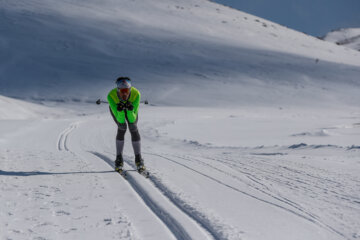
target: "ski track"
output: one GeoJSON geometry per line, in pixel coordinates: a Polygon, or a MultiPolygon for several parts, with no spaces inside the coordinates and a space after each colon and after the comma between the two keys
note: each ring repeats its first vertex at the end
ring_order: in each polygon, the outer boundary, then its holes
{"type": "MultiPolygon", "coordinates": [[[[178,197],[176,193],[172,192],[169,188],[164,185],[161,180],[156,177],[152,172],[148,178],[154,185],[169,201],[190,218],[193,220],[211,235],[212,238],[218,240],[225,240],[228,238],[224,234],[224,232],[220,230],[216,230],[216,228],[213,224],[212,221],[203,214],[196,209],[191,206],[182,199],[178,197]]],[[[125,159],[124,161],[128,163],[133,168],[135,168],[135,164],[125,159]]],[[[107,160],[109,165],[113,166],[113,161],[107,160]]]]}
{"type": "MultiPolygon", "coordinates": [[[[176,239],[186,240],[190,240],[194,239],[187,231],[179,221],[169,212],[147,193],[145,189],[140,182],[145,180],[144,177],[139,175],[138,178],[128,173],[127,176],[127,180],[132,188],[143,200],[146,205],[168,228],[172,232],[176,239]]],[[[211,230],[210,230],[195,218],[189,214],[175,202],[170,199],[165,195],[166,200],[170,200],[169,203],[182,212],[188,217],[192,220],[195,220],[195,222],[201,230],[205,233],[202,239],[221,239],[216,237],[211,230]]],[[[96,152],[90,152],[108,164],[111,168],[115,168],[114,163],[111,159],[104,155],[100,153],[96,152]]],[[[131,162],[125,159],[125,163],[124,167],[128,169],[133,168],[130,170],[135,170],[135,165],[131,162]]],[[[150,175],[149,179],[154,183],[153,177],[150,175]]],[[[160,192],[164,192],[156,185],[155,185],[160,192]]],[[[194,222],[189,223],[194,225],[194,222]]]]}
{"type": "MultiPolygon", "coordinates": [[[[310,217],[314,218],[318,218],[310,213],[309,213],[304,210],[296,203],[288,199],[276,196],[267,191],[263,190],[255,185],[250,184],[239,177],[223,170],[218,167],[215,166],[208,163],[206,163],[193,157],[192,158],[188,158],[180,156],[172,156],[174,157],[189,161],[195,161],[200,164],[206,166],[234,179],[240,182],[245,184],[249,187],[261,192],[262,193],[269,196],[274,199],[286,204],[294,208],[295,208],[301,212],[308,215],[310,217]]],[[[269,191],[271,190],[266,186],[266,185],[262,183],[253,175],[247,172],[243,171],[237,169],[237,171],[244,175],[250,180],[256,184],[259,185],[269,191]]],[[[218,159],[207,158],[213,161],[223,163],[218,159]]],[[[224,164],[227,168],[228,166],[224,164]]]]}
{"type": "MultiPolygon", "coordinates": [[[[226,239],[221,232],[217,231],[212,225],[211,221],[207,218],[201,213],[187,204],[161,182],[161,180],[157,178],[154,174],[151,174],[149,178],[149,179],[160,192],[173,204],[190,218],[192,219],[199,225],[209,233],[210,233],[213,238],[218,240],[222,239],[226,239]]],[[[128,161],[126,162],[134,168],[135,168],[135,166],[132,162],[128,161]]]]}
{"type": "MultiPolygon", "coordinates": [[[[227,188],[295,215],[308,221],[322,228],[335,233],[345,239],[351,239],[341,232],[322,221],[322,218],[303,207],[299,204],[271,190],[266,184],[262,182],[264,176],[271,181],[288,184],[295,181],[301,185],[309,185],[305,190],[312,191],[311,187],[320,190],[328,188],[332,184],[341,185],[341,182],[337,182],[331,179],[329,174],[324,174],[325,178],[319,175],[286,165],[286,166],[279,165],[275,166],[264,157],[258,156],[250,158],[251,157],[241,156],[247,159],[246,163],[242,161],[234,161],[232,157],[196,156],[146,152],[146,154],[159,157],[189,170],[227,188]],[[197,170],[194,163],[216,171],[227,177],[245,184],[253,190],[258,191],[274,200],[274,201],[263,198],[242,190],[232,184],[214,177],[202,171],[197,170]],[[294,178],[287,174],[291,173],[312,179],[317,183],[312,185],[298,177],[294,178]],[[276,167],[280,168],[284,171],[274,177],[274,172],[270,170],[276,167]],[[235,174],[240,172],[246,178],[243,179],[235,174]],[[257,167],[259,160],[264,168],[257,167]],[[185,162],[192,163],[191,167],[185,162]]],[[[226,239],[220,229],[216,227],[215,223],[200,211],[189,204],[170,189],[155,175],[150,175],[148,180],[143,179],[143,176],[131,173],[127,175],[127,181],[131,187],[143,201],[145,205],[160,219],[173,235],[177,239],[194,239],[192,234],[186,228],[186,224],[177,217],[172,211],[168,211],[163,205],[159,204],[157,200],[159,195],[167,200],[167,204],[172,206],[181,212],[187,217],[191,224],[196,224],[203,234],[203,239],[226,239]],[[151,182],[154,187],[159,191],[158,196],[154,198],[147,191],[145,185],[147,181],[151,182]]],[[[75,155],[82,156],[71,152],[69,144],[69,135],[79,126],[79,122],[73,122],[59,134],[57,144],[57,150],[69,152],[75,155]]],[[[113,169],[115,164],[110,158],[101,153],[93,151],[88,151],[106,163],[113,169]]],[[[128,159],[125,159],[126,167],[132,171],[135,169],[134,163],[128,159]]],[[[352,201],[351,196],[343,195],[340,194],[345,200],[352,201]]],[[[61,211],[56,213],[61,215],[67,213],[61,211]]],[[[339,195],[339,193],[334,192],[334,194],[339,195]]]]}
{"type": "MultiPolygon", "coordinates": [[[[267,166],[272,167],[271,163],[267,163],[266,158],[259,156],[252,158],[247,157],[250,163],[234,161],[225,157],[210,157],[206,156],[198,157],[188,155],[160,154],[147,152],[147,154],[159,157],[167,160],[190,170],[217,183],[230,189],[288,212],[306,220],[322,228],[335,233],[345,239],[350,239],[343,233],[322,221],[321,217],[309,211],[297,203],[272,191],[265,183],[262,183],[261,175],[255,174],[251,174],[254,172],[260,172],[272,176],[272,173],[266,169],[261,169],[252,163],[255,161],[260,161],[267,166]],[[197,170],[193,167],[189,167],[184,161],[196,163],[219,172],[224,175],[242,183],[254,190],[258,191],[274,200],[274,201],[260,197],[244,191],[228,183],[213,177],[210,175],[197,170]],[[234,173],[241,173],[246,179],[241,178],[234,173]],[[222,166],[223,166],[233,171],[225,171],[222,166]],[[183,160],[178,162],[176,158],[183,160]]],[[[161,195],[165,197],[170,203],[198,225],[205,233],[213,239],[226,239],[221,230],[214,224],[215,223],[200,211],[190,205],[170,189],[159,179],[154,175],[150,175],[149,180],[155,188],[159,190],[161,195]]],[[[128,174],[128,181],[131,187],[144,202],[147,207],[163,222],[176,239],[194,239],[184,228],[177,218],[157,203],[156,198],[152,198],[146,191],[142,183],[143,179],[139,179],[131,174],[128,174]]],[[[79,122],[73,122],[59,135],[58,142],[58,151],[70,151],[68,145],[69,136],[72,131],[78,127],[79,122]]],[[[286,171],[308,176],[308,177],[327,182],[330,184],[339,184],[331,179],[326,179],[311,174],[298,169],[292,169],[291,166],[279,166],[286,171]]],[[[114,168],[114,162],[107,156],[98,152],[89,152],[106,162],[112,168],[114,168]]],[[[281,174],[279,181],[286,181],[290,183],[295,180],[285,174],[281,174]]],[[[129,160],[125,159],[126,164],[130,166],[133,170],[136,166],[129,160]]],[[[300,179],[296,178],[299,183],[308,184],[300,179]]]]}
{"type": "MultiPolygon", "coordinates": [[[[147,207],[151,209],[151,210],[165,225],[170,231],[176,239],[180,239],[189,240],[193,239],[185,230],[181,224],[175,219],[164,209],[158,204],[148,195],[143,187],[142,188],[136,179],[128,174],[127,180],[132,188],[144,202],[147,207]]],[[[71,152],[67,144],[68,144],[69,135],[73,130],[77,128],[79,122],[73,122],[70,126],[60,133],[57,144],[58,151],[66,151],[71,152]]],[[[114,163],[111,159],[104,155],[100,153],[96,152],[89,152],[106,162],[114,170],[114,163]]]]}
{"type": "MultiPolygon", "coordinates": [[[[217,183],[235,191],[257,200],[273,206],[279,208],[288,212],[304,219],[322,228],[329,230],[346,239],[349,239],[342,233],[335,229],[329,225],[322,222],[320,218],[302,208],[297,204],[287,199],[283,199],[273,195],[243,181],[239,178],[214,166],[195,159],[192,156],[191,159],[175,155],[174,157],[189,161],[195,161],[203,165],[205,165],[222,173],[246,184],[250,187],[263,193],[280,202],[288,205],[297,210],[293,210],[285,207],[279,204],[260,198],[256,196],[243,191],[222,181],[188,166],[173,159],[163,155],[154,153],[147,153],[145,154],[156,156],[165,159],[199,174],[217,183]]],[[[242,173],[248,175],[248,173],[242,171],[242,173]]],[[[217,159],[212,159],[215,161],[220,161],[217,159]]],[[[254,180],[254,182],[259,183],[258,181],[254,180]]],[[[253,180],[252,177],[248,179],[253,180]]]]}
{"type": "Polygon", "coordinates": [[[68,138],[70,133],[77,128],[79,123],[77,122],[73,122],[75,123],[69,124],[71,125],[62,132],[60,134],[58,138],[57,147],[58,151],[69,151],[68,144],[68,138]]]}
{"type": "MultiPolygon", "coordinates": [[[[296,168],[291,167],[287,163],[285,167],[282,162],[278,162],[274,165],[269,158],[258,157],[252,158],[241,156],[246,161],[235,161],[232,159],[222,158],[218,156],[216,158],[212,157],[206,157],[206,159],[221,164],[241,173],[254,183],[248,186],[265,194],[278,201],[282,202],[308,216],[314,219],[325,228],[333,232],[346,239],[351,239],[346,234],[335,228],[331,224],[332,222],[327,219],[327,216],[317,216],[311,208],[313,206],[312,202],[296,203],[285,197],[279,192],[269,188],[266,184],[260,182],[264,180],[278,186],[285,185],[288,190],[293,191],[295,186],[297,192],[301,192],[302,195],[317,194],[317,192],[328,192],[328,197],[322,201],[330,203],[332,206],[343,203],[351,204],[355,207],[354,210],[358,209],[354,204],[356,197],[348,194],[352,192],[356,192],[354,186],[345,186],[339,181],[331,180],[336,179],[341,180],[344,176],[339,175],[334,178],[329,177],[335,174],[323,169],[303,169],[310,167],[303,164],[295,162],[296,168]],[[257,167],[262,165],[265,169],[257,167]],[[345,190],[350,187],[350,192],[345,190]],[[269,172],[268,169],[274,169],[269,172]]],[[[350,176],[346,176],[346,178],[351,178],[355,185],[358,181],[350,176]]],[[[233,176],[234,178],[245,183],[245,181],[233,176]]],[[[191,160],[187,159],[189,161],[196,159],[192,157],[191,160]]],[[[313,199],[315,196],[309,196],[313,199]]]]}

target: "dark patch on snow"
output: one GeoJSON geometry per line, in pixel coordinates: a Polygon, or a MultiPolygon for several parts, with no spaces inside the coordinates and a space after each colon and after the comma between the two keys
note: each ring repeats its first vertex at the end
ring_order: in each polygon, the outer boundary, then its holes
{"type": "Polygon", "coordinates": [[[251,153],[251,155],[255,155],[268,156],[284,155],[289,155],[286,153],[251,153]]]}
{"type": "Polygon", "coordinates": [[[6,171],[0,170],[0,175],[7,176],[26,177],[32,176],[51,175],[62,175],[81,174],[90,174],[109,173],[113,173],[113,171],[86,171],[68,172],[50,172],[32,171],[25,172],[21,171],[6,171]]]}
{"type": "Polygon", "coordinates": [[[257,146],[253,149],[260,149],[264,148],[264,145],[260,145],[262,146],[257,146]]]}
{"type": "Polygon", "coordinates": [[[360,149],[360,146],[356,145],[352,145],[352,146],[347,147],[347,150],[360,149]]]}
{"type": "Polygon", "coordinates": [[[112,223],[112,219],[110,218],[108,219],[104,219],[105,224],[107,225],[111,225],[112,223]]]}
{"type": "Polygon", "coordinates": [[[212,146],[211,145],[213,144],[209,143],[202,144],[195,140],[190,140],[184,139],[183,141],[184,143],[199,147],[204,147],[208,148],[212,146]]]}
{"type": "Polygon", "coordinates": [[[302,136],[308,136],[312,134],[309,132],[303,132],[301,133],[294,134],[290,135],[293,137],[302,136]]]}
{"type": "Polygon", "coordinates": [[[293,149],[301,148],[304,147],[308,146],[308,145],[304,143],[299,143],[301,144],[295,144],[288,147],[288,148],[293,149]]]}
{"type": "Polygon", "coordinates": [[[288,147],[288,148],[292,149],[305,148],[312,149],[329,148],[344,148],[341,146],[329,144],[325,145],[308,145],[304,143],[299,143],[301,144],[295,144],[288,147]]]}
{"type": "Polygon", "coordinates": [[[326,147],[331,148],[343,148],[341,146],[333,145],[329,144],[327,145],[310,145],[310,147],[315,149],[322,148],[328,148],[326,147]]]}

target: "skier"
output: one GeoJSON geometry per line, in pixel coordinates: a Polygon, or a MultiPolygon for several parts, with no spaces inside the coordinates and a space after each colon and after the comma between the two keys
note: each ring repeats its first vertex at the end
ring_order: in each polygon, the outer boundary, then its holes
{"type": "Polygon", "coordinates": [[[107,97],[109,104],[110,112],[114,120],[118,127],[116,139],[116,151],[115,170],[121,173],[123,166],[123,160],[124,138],[128,124],[131,135],[132,143],[135,156],[135,162],[138,172],[142,173],[141,172],[145,171],[144,161],[141,156],[141,140],[137,125],[138,119],[138,111],[140,100],[141,95],[139,91],[135,88],[131,86],[131,79],[128,77],[119,77],[116,81],[117,87],[110,91],[107,97]]]}

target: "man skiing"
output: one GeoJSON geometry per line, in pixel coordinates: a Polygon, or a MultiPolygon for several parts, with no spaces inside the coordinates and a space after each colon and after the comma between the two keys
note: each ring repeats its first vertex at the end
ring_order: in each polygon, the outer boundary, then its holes
{"type": "Polygon", "coordinates": [[[135,88],[131,86],[131,79],[128,77],[119,77],[116,81],[117,87],[110,91],[107,97],[109,104],[110,112],[114,120],[118,127],[116,139],[116,151],[115,170],[121,173],[123,166],[123,160],[124,138],[128,124],[131,135],[132,143],[135,156],[135,162],[138,172],[142,172],[145,171],[144,161],[141,156],[141,140],[137,125],[138,119],[138,111],[140,100],[141,95],[139,91],[135,88]]]}

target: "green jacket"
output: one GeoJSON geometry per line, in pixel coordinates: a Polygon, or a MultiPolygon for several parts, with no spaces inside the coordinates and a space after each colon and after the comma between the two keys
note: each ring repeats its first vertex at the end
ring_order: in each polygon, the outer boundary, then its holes
{"type": "Polygon", "coordinates": [[[140,92],[135,88],[131,86],[131,90],[129,98],[126,102],[120,99],[117,93],[117,88],[112,89],[109,93],[107,97],[110,107],[111,110],[116,119],[119,123],[125,123],[125,120],[127,116],[129,123],[133,123],[135,122],[137,118],[139,105],[141,96],[140,92]],[[117,111],[117,104],[121,102],[120,101],[124,103],[129,102],[133,105],[134,109],[132,111],[126,110],[121,111],[117,111]]]}

